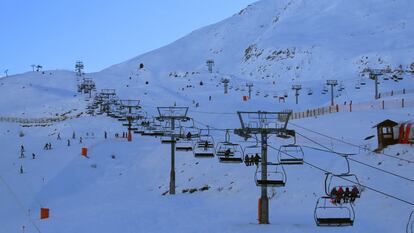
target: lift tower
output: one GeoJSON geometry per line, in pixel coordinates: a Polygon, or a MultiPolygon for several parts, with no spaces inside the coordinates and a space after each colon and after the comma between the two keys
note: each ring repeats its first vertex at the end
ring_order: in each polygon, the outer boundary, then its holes
{"type": "Polygon", "coordinates": [[[231,81],[227,78],[225,78],[220,81],[223,83],[224,87],[224,94],[227,94],[228,92],[228,85],[230,82],[231,81]]]}
{"type": "Polygon", "coordinates": [[[127,138],[129,142],[132,141],[132,130],[136,130],[136,129],[132,127],[133,122],[139,120],[143,118],[143,114],[140,111],[141,107],[140,104],[140,100],[134,100],[128,99],[130,100],[120,100],[120,112],[123,117],[128,123],[123,125],[128,127],[128,133],[127,138]]]}
{"type": "Polygon", "coordinates": [[[171,131],[168,133],[164,134],[164,136],[170,136],[171,138],[171,159],[170,180],[170,184],[169,191],[170,195],[174,195],[175,193],[175,150],[176,138],[180,136],[180,132],[175,133],[175,123],[176,121],[180,121],[184,122],[189,120],[191,119],[187,117],[188,107],[177,107],[173,106],[175,107],[157,107],[157,108],[159,115],[159,116],[155,118],[159,121],[170,121],[171,131]]]}
{"type": "Polygon", "coordinates": [[[246,86],[248,87],[249,99],[250,101],[251,97],[252,87],[254,86],[253,83],[247,83],[246,86]]]}
{"type": "Polygon", "coordinates": [[[298,104],[299,90],[303,89],[302,88],[302,86],[300,85],[292,85],[292,90],[295,90],[296,104],[298,104]]]}
{"type": "Polygon", "coordinates": [[[367,68],[366,70],[365,68],[363,72],[367,72],[369,74],[369,78],[374,81],[375,88],[375,92],[374,97],[375,99],[379,99],[379,84],[378,77],[385,74],[386,73],[391,73],[391,71],[390,70],[382,69],[373,69],[367,68]]]}
{"type": "Polygon", "coordinates": [[[261,178],[259,186],[261,186],[261,195],[259,203],[259,224],[269,224],[269,202],[267,192],[267,187],[272,185],[268,178],[268,171],[267,166],[276,164],[268,163],[267,156],[267,138],[273,134],[276,135],[294,135],[294,130],[287,130],[287,124],[292,113],[291,111],[281,112],[264,112],[260,111],[256,112],[237,112],[241,124],[241,128],[235,129],[234,133],[246,139],[252,137],[252,135],[261,135],[261,178]]]}
{"type": "Polygon", "coordinates": [[[213,59],[210,59],[206,61],[208,68],[209,73],[212,73],[213,71],[213,67],[215,64],[215,63],[213,59]]]}
{"type": "Polygon", "coordinates": [[[326,85],[330,85],[331,87],[331,106],[334,106],[334,87],[338,85],[338,81],[336,80],[327,80],[326,85]]]}

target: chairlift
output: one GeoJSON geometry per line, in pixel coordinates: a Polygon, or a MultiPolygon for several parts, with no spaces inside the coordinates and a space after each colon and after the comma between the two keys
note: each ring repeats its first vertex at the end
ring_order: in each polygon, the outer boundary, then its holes
{"type": "Polygon", "coordinates": [[[181,139],[177,140],[176,145],[176,151],[186,151],[184,152],[192,151],[193,149],[192,140],[185,139],[183,138],[179,138],[181,139]]]}
{"type": "Polygon", "coordinates": [[[268,165],[267,174],[265,179],[262,178],[262,172],[260,164],[257,167],[255,175],[255,181],[257,186],[278,187],[284,187],[286,183],[287,179],[286,173],[283,167],[283,165],[279,164],[275,164],[269,163],[268,165]]]}
{"type": "MultiPolygon", "coordinates": [[[[176,151],[186,151],[186,152],[194,150],[193,149],[193,138],[195,138],[190,131],[187,131],[184,126],[183,128],[181,125],[180,130],[180,134],[179,132],[180,137],[177,139],[176,144],[176,151]]],[[[198,130],[197,133],[198,135],[198,130]]]]}
{"type": "Polygon", "coordinates": [[[163,136],[164,134],[162,128],[162,126],[157,122],[153,121],[148,123],[150,124],[146,127],[145,126],[144,132],[140,135],[145,136],[163,136]]]}
{"type": "MultiPolygon", "coordinates": [[[[260,146],[257,141],[256,144],[244,147],[244,161],[247,162],[246,158],[253,158],[257,155],[258,157],[261,153],[261,146],[260,146]]],[[[246,164],[247,166],[247,163],[246,164]]]]}
{"type": "Polygon", "coordinates": [[[361,88],[359,83],[358,82],[355,86],[355,89],[360,89],[361,88]]]}
{"type": "Polygon", "coordinates": [[[313,90],[309,88],[308,91],[307,95],[308,94],[309,95],[313,95],[313,90]]]}
{"type": "Polygon", "coordinates": [[[351,226],[354,224],[355,214],[353,207],[351,203],[334,203],[331,197],[325,196],[318,199],[315,207],[314,214],[314,218],[317,226],[337,227],[344,226],[351,226]]]}
{"type": "Polygon", "coordinates": [[[409,220],[406,227],[406,233],[414,233],[414,211],[412,212],[411,213],[409,217],[409,220]]]}
{"type": "Polygon", "coordinates": [[[211,135],[203,135],[196,141],[195,146],[193,152],[194,152],[194,156],[198,158],[207,158],[214,157],[215,155],[214,141],[211,135]]]}
{"type": "Polygon", "coordinates": [[[243,151],[240,145],[241,144],[231,142],[230,140],[230,136],[229,131],[226,131],[225,141],[221,142],[219,142],[216,148],[216,154],[219,158],[219,162],[224,163],[242,163],[243,161],[244,156],[243,151]]]}
{"type": "Polygon", "coordinates": [[[180,138],[182,138],[192,140],[200,137],[200,129],[198,129],[195,125],[194,121],[191,117],[190,120],[185,122],[180,122],[180,138]],[[191,138],[188,138],[189,137],[191,138]]]}
{"type": "Polygon", "coordinates": [[[141,125],[137,125],[136,127],[136,131],[135,129],[134,132],[136,134],[141,134],[145,132],[145,127],[141,125]]]}
{"type": "Polygon", "coordinates": [[[278,155],[279,163],[283,165],[302,165],[304,161],[304,153],[302,148],[300,145],[292,144],[287,144],[289,145],[284,145],[280,146],[278,155]]]}
{"type": "Polygon", "coordinates": [[[170,134],[168,133],[170,132],[164,132],[163,136],[161,136],[160,141],[161,139],[161,144],[171,144],[176,142],[176,140],[174,140],[176,139],[172,140],[171,136],[165,136],[170,134]]]}
{"type": "Polygon", "coordinates": [[[347,187],[350,191],[355,187],[356,187],[358,191],[356,197],[354,198],[360,198],[361,196],[362,190],[362,186],[359,181],[356,175],[351,173],[337,174],[328,173],[326,174],[325,183],[325,191],[326,195],[330,196],[331,191],[334,189],[338,190],[340,186],[344,191],[347,187]]]}
{"type": "Polygon", "coordinates": [[[365,79],[361,79],[360,81],[360,85],[363,85],[361,86],[366,85],[366,83],[365,79]]]}

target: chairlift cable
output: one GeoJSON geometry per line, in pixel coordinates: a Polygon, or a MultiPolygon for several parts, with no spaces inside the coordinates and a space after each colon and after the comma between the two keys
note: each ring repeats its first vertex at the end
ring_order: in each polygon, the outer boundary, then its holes
{"type": "MultiPolygon", "coordinates": [[[[381,191],[366,185],[362,184],[358,184],[357,182],[347,179],[343,177],[337,177],[339,178],[354,184],[356,185],[360,185],[360,186],[370,190],[374,192],[376,192],[380,194],[399,201],[409,205],[414,206],[414,202],[411,202],[395,196],[381,191]]],[[[331,172],[313,164],[308,162],[304,160],[304,163],[312,167],[325,173],[331,173],[331,172]]],[[[281,151],[280,150],[272,146],[268,145],[268,147],[277,151],[281,151]]],[[[295,158],[295,157],[285,152],[281,152],[293,158],[295,158]]]]}
{"type": "MultiPolygon", "coordinates": [[[[305,130],[311,132],[325,137],[330,139],[338,141],[351,146],[356,147],[359,149],[363,149],[373,153],[375,153],[374,151],[370,150],[367,149],[353,143],[348,142],[342,139],[337,138],[321,133],[314,130],[309,129],[294,123],[290,122],[288,123],[294,126],[305,130]]],[[[403,161],[410,163],[414,163],[414,161],[402,158],[392,155],[387,154],[383,152],[381,154],[385,156],[389,157],[403,161]]]]}
{"type": "MultiPolygon", "coordinates": [[[[371,168],[382,172],[399,178],[412,182],[414,182],[414,179],[408,178],[403,176],[386,170],[379,168],[373,166],[355,159],[351,158],[347,156],[347,160],[348,158],[349,160],[360,164],[371,168]]],[[[297,134],[306,139],[326,149],[332,153],[335,154],[339,155],[339,153],[329,148],[314,140],[307,137],[300,133],[296,132],[297,134]]]]}
{"type": "Polygon", "coordinates": [[[0,176],[0,179],[4,185],[5,185],[7,189],[11,194],[20,207],[22,211],[27,218],[34,227],[38,233],[41,233],[40,229],[38,227],[32,219],[26,213],[26,209],[22,202],[21,202],[16,194],[2,176],[0,176]]]}

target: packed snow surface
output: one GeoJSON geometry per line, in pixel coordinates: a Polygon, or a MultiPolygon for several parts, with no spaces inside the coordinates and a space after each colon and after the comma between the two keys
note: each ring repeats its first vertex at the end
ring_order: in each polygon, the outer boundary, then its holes
{"type": "MultiPolygon", "coordinates": [[[[167,46],[95,73],[88,73],[79,78],[74,72],[58,70],[31,72],[0,79],[0,117],[35,119],[47,117],[72,116],[63,121],[37,125],[0,122],[1,155],[0,160],[0,232],[50,233],[97,232],[103,233],[168,232],[373,232],[404,232],[410,212],[414,210],[413,183],[414,149],[409,145],[396,145],[386,148],[383,154],[371,153],[377,146],[377,138],[365,139],[377,133],[374,125],[388,118],[398,122],[413,120],[414,87],[412,69],[414,46],[414,2],[407,0],[379,1],[347,1],[261,0],[222,22],[197,30],[167,46]],[[160,144],[160,138],[133,135],[133,142],[114,135],[127,131],[121,122],[103,115],[86,115],[86,106],[92,102],[88,95],[76,91],[83,78],[91,78],[96,84],[96,94],[102,89],[115,89],[120,99],[139,99],[148,117],[157,116],[157,106],[189,106],[188,114],[199,128],[209,128],[216,144],[225,140],[225,129],[241,128],[236,111],[282,111],[288,109],[298,112],[330,105],[330,86],[327,92],[323,91],[326,79],[337,79],[339,83],[335,88],[334,101],[341,106],[363,103],[365,108],[290,121],[288,128],[298,131],[297,144],[303,146],[306,165],[284,166],[288,182],[284,188],[269,188],[270,225],[258,225],[257,210],[260,188],[256,186],[254,178],[256,166],[219,163],[217,158],[196,159],[191,152],[176,152],[176,195],[164,195],[169,189],[170,159],[170,145],[160,144]],[[324,194],[325,174],[313,166],[335,173],[347,172],[346,160],[337,154],[326,152],[324,147],[342,153],[351,154],[350,170],[366,188],[353,207],[355,212],[354,227],[317,227],[314,220],[315,203],[324,194]],[[374,83],[363,70],[367,68],[406,70],[379,76],[379,93],[393,93],[374,101],[374,83]],[[295,93],[291,88],[293,84],[301,84],[299,104],[295,104],[295,93]],[[40,221],[40,208],[50,208],[50,218],[40,221]],[[247,83],[253,83],[251,99],[243,102],[243,96],[249,96],[247,83]],[[228,93],[224,94],[223,79],[230,79],[228,93]],[[205,63],[208,59],[215,60],[210,74],[205,63]],[[88,148],[88,158],[81,156],[81,148],[88,148]],[[25,158],[20,158],[20,145],[25,147],[25,158]],[[52,150],[44,150],[44,144],[51,142],[52,150]],[[402,97],[407,105],[401,109],[402,97]],[[403,89],[406,94],[394,95],[403,89]],[[389,101],[398,103],[389,108],[389,101]],[[394,73],[401,79],[391,79],[394,73]],[[371,106],[380,106],[384,100],[385,108],[371,106]],[[192,193],[182,190],[197,189],[192,193]]],[[[294,141],[273,136],[268,139],[269,161],[276,161],[279,147],[294,141]]],[[[231,133],[230,138],[244,147],[255,145],[254,139],[245,140],[231,133]]]]}

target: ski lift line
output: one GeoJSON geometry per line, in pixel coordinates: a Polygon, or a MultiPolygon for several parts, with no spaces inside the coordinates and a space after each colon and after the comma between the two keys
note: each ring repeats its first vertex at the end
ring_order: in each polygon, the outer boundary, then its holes
{"type": "MultiPolygon", "coordinates": [[[[372,191],[378,193],[382,195],[404,203],[409,205],[414,206],[414,202],[411,202],[395,196],[381,191],[366,185],[362,184],[358,184],[357,182],[347,179],[343,177],[339,177],[339,178],[354,184],[356,185],[360,185],[360,186],[372,191]]],[[[333,173],[313,164],[308,162],[304,160],[304,164],[308,164],[307,165],[325,173],[333,173]]],[[[268,145],[268,147],[277,151],[281,151],[280,150],[272,146],[268,145]]],[[[296,158],[285,152],[281,152],[293,158],[296,158]]]]}
{"type": "Polygon", "coordinates": [[[330,150],[323,149],[310,146],[303,145],[301,146],[307,148],[320,151],[325,152],[332,153],[343,156],[348,156],[357,155],[354,153],[343,153],[330,150]]]}
{"type": "Polygon", "coordinates": [[[212,126],[196,120],[194,118],[194,122],[195,122],[206,127],[210,130],[215,131],[225,131],[223,132],[228,131],[232,131],[235,129],[221,129],[213,127],[212,126]]]}
{"type": "Polygon", "coordinates": [[[13,197],[21,209],[21,210],[23,213],[27,218],[36,230],[38,233],[42,233],[38,227],[32,219],[28,215],[26,211],[27,207],[26,209],[25,207],[19,199],[16,194],[11,188],[2,176],[0,176],[0,179],[4,185],[5,185],[7,189],[13,197]]]}
{"type": "Polygon", "coordinates": [[[196,113],[206,114],[215,115],[233,115],[237,116],[237,113],[231,112],[209,112],[201,111],[189,110],[189,112],[196,113]]]}
{"type": "MultiPolygon", "coordinates": [[[[399,178],[402,179],[412,182],[414,182],[414,180],[389,171],[379,168],[373,166],[355,159],[348,157],[346,158],[349,160],[360,164],[371,168],[382,172],[399,178]]],[[[297,132],[295,133],[306,139],[322,147],[332,153],[335,154],[339,155],[343,157],[344,156],[340,154],[316,141],[309,138],[300,133],[297,132]]]]}
{"type": "MultiPolygon", "coordinates": [[[[351,146],[356,147],[359,149],[363,149],[373,153],[375,153],[374,151],[370,150],[367,149],[359,145],[354,144],[343,140],[341,139],[330,136],[304,127],[297,124],[293,123],[291,121],[288,123],[294,126],[305,130],[311,132],[325,137],[330,139],[338,141],[351,146]]],[[[392,155],[387,154],[383,152],[381,154],[385,156],[389,157],[403,161],[410,163],[414,163],[414,161],[402,158],[392,155]]]]}

